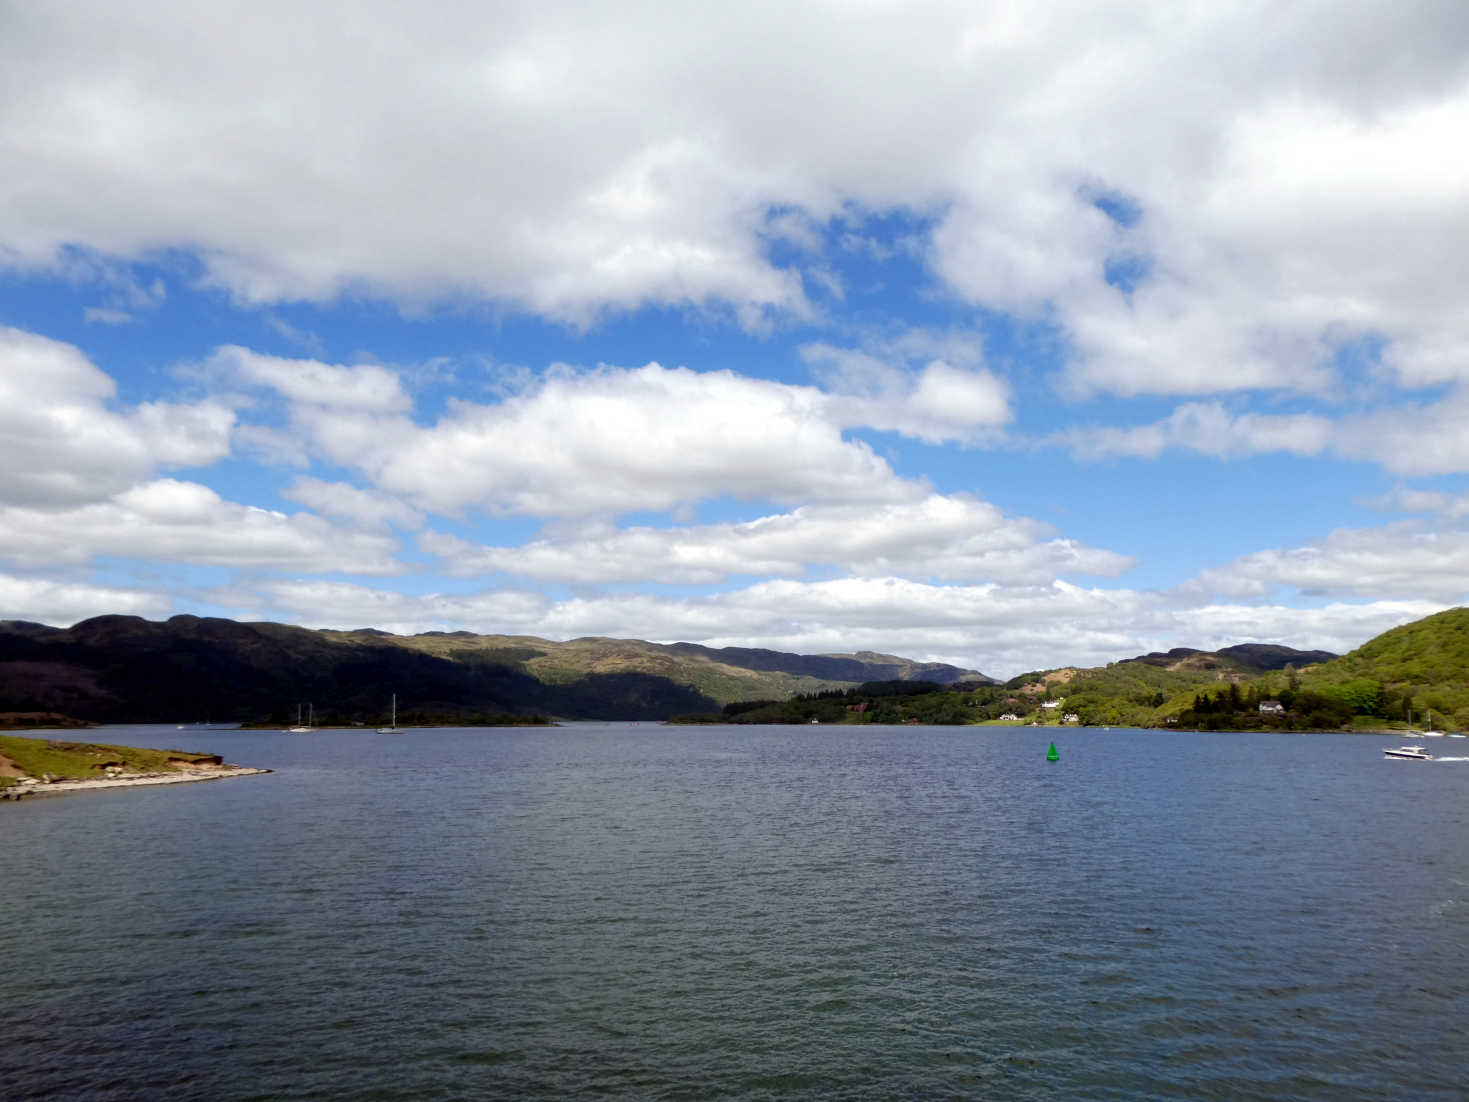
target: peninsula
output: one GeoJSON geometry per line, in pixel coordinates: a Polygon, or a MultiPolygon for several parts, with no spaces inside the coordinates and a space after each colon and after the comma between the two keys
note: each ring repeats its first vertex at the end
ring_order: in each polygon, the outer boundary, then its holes
{"type": "Polygon", "coordinates": [[[182,783],[268,773],[272,770],[228,765],[217,755],[175,750],[159,750],[103,744],[0,735],[0,800],[13,800],[36,795],[55,795],[120,787],[182,783]]]}

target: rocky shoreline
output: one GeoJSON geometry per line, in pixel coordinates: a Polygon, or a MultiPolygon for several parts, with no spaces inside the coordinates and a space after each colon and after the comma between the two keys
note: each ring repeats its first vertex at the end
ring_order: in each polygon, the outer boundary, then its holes
{"type": "Polygon", "coordinates": [[[81,779],[59,779],[48,781],[27,776],[14,785],[0,789],[0,801],[21,799],[34,796],[49,796],[127,787],[197,782],[271,773],[269,769],[246,767],[219,766],[193,770],[172,770],[167,772],[135,773],[113,772],[104,777],[81,779]]]}

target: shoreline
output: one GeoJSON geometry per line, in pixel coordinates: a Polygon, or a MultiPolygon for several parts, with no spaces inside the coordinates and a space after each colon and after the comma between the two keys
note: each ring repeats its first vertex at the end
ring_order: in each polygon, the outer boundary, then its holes
{"type": "Polygon", "coordinates": [[[17,784],[0,789],[0,800],[15,800],[35,796],[58,796],[105,789],[211,781],[243,776],[270,774],[273,770],[262,768],[226,766],[202,770],[182,770],[162,773],[129,774],[94,779],[66,780],[26,785],[17,784]]]}

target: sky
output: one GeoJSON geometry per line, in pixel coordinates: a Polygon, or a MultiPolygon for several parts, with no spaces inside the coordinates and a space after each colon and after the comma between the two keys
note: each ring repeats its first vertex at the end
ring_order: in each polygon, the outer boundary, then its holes
{"type": "Polygon", "coordinates": [[[1466,602],[1469,581],[1469,24],[1460,1],[1144,2],[454,3],[0,2],[0,617],[65,626],[96,614],[207,615],[338,628],[640,638],[823,653],[875,650],[1011,676],[1032,669],[1103,663],[1161,649],[1266,642],[1343,652],[1394,626],[1466,602]]]}

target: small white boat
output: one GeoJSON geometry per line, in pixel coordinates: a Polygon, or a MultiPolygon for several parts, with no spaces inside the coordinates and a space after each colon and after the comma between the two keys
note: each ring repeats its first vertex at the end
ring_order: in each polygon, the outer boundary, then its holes
{"type": "Polygon", "coordinates": [[[301,719],[301,709],[298,703],[298,714],[297,725],[287,729],[289,733],[309,733],[314,732],[314,705],[308,705],[309,713],[309,717],[306,724],[302,726],[301,719]]]}
{"type": "Polygon", "coordinates": [[[1444,737],[1445,732],[1434,730],[1432,726],[1431,710],[1427,712],[1427,729],[1421,733],[1421,737],[1444,737]]]}
{"type": "Polygon", "coordinates": [[[1385,757],[1391,759],[1412,760],[1433,761],[1433,756],[1425,752],[1421,746],[1403,746],[1396,748],[1389,748],[1384,750],[1385,757]]]}
{"type": "Polygon", "coordinates": [[[384,728],[378,728],[377,733],[391,734],[392,733],[402,733],[400,729],[396,727],[396,694],[393,694],[391,708],[391,721],[389,726],[384,728]]]}

